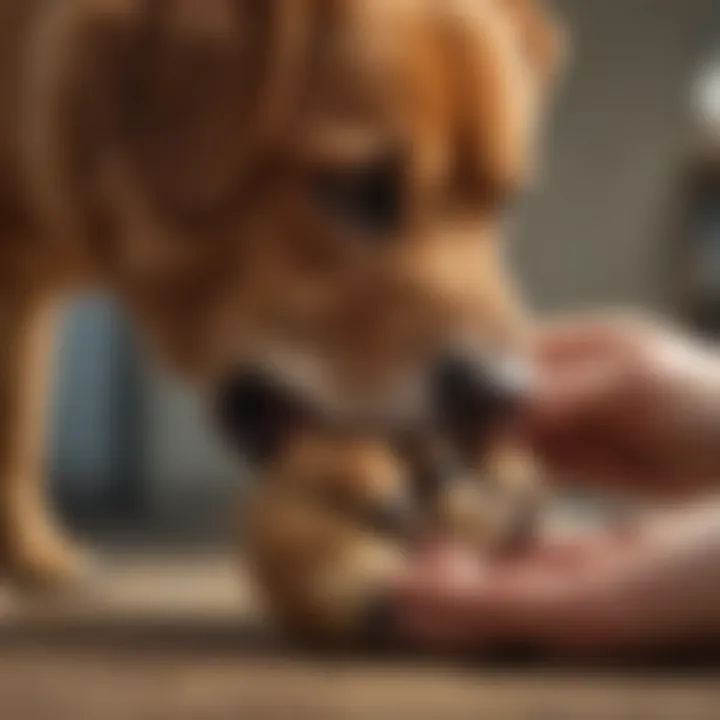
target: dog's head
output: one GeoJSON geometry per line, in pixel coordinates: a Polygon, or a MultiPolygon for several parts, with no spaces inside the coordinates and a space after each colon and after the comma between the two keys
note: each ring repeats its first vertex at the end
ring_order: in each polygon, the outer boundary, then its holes
{"type": "Polygon", "coordinates": [[[557,54],[555,24],[535,0],[79,0],[81,21],[67,52],[75,56],[69,129],[82,151],[73,166],[108,278],[129,303],[151,340],[173,365],[217,388],[252,367],[275,377],[336,418],[417,419],[440,381],[442,395],[475,394],[485,403],[487,379],[496,380],[492,364],[516,353],[524,319],[502,263],[501,227],[507,205],[522,189],[532,173],[535,139],[557,54]]]}

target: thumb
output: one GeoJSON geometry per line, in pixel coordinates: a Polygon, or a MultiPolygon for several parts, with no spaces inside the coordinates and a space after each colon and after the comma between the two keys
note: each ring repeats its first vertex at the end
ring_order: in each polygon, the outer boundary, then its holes
{"type": "Polygon", "coordinates": [[[618,372],[616,367],[607,363],[592,363],[560,374],[548,373],[540,374],[531,390],[522,410],[520,425],[527,433],[543,435],[551,434],[590,419],[594,421],[607,415],[612,409],[613,400],[618,388],[618,372]]]}

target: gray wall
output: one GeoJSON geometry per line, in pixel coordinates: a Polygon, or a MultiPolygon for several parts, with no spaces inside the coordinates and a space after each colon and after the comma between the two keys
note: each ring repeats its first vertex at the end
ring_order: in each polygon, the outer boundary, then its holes
{"type": "Polygon", "coordinates": [[[213,503],[231,491],[242,477],[234,458],[220,441],[203,409],[200,398],[189,389],[149,369],[145,380],[145,425],[149,431],[145,449],[145,477],[149,483],[148,496],[151,511],[155,513],[176,513],[175,500],[183,506],[191,504],[199,506],[206,502],[213,503]]]}
{"type": "Polygon", "coordinates": [[[720,41],[720,13],[713,12],[714,0],[560,0],[556,4],[569,24],[573,45],[569,72],[561,89],[551,129],[545,175],[539,190],[530,200],[523,215],[516,251],[518,267],[532,298],[540,308],[556,310],[607,302],[638,304],[653,308],[665,307],[664,257],[677,179],[674,172],[690,139],[689,111],[692,81],[715,33],[720,41]]]}

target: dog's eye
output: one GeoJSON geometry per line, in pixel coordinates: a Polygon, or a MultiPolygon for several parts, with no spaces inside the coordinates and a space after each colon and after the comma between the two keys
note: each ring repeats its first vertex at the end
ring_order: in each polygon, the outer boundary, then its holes
{"type": "Polygon", "coordinates": [[[396,231],[402,220],[402,177],[400,161],[394,156],[389,156],[357,167],[337,169],[325,169],[318,172],[314,178],[312,190],[315,198],[336,220],[345,224],[350,229],[371,236],[381,236],[388,235],[396,231]]]}

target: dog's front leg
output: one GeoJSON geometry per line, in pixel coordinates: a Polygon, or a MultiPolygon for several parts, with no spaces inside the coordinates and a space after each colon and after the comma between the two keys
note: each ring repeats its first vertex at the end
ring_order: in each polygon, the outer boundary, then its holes
{"type": "Polygon", "coordinates": [[[387,596],[391,579],[402,567],[404,554],[398,545],[347,523],[340,517],[313,506],[294,502],[284,489],[266,491],[261,488],[240,510],[241,553],[262,600],[272,619],[297,639],[312,644],[335,646],[380,645],[394,641],[392,610],[387,596]]]}
{"type": "Polygon", "coordinates": [[[78,578],[82,565],[62,531],[58,529],[49,511],[45,487],[44,457],[49,399],[50,365],[53,345],[55,305],[50,299],[24,293],[5,291],[0,300],[0,571],[26,587],[45,589],[59,587],[78,578]]]}

